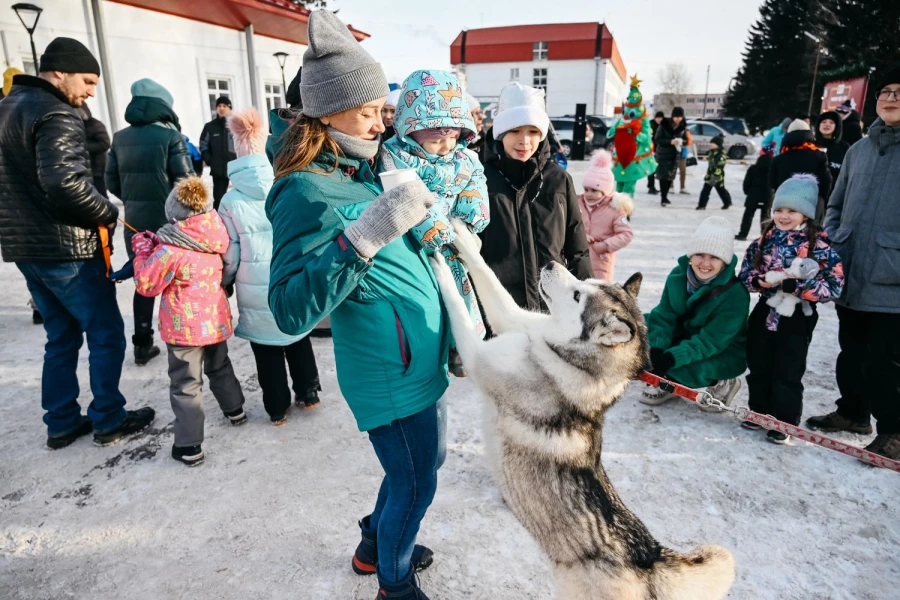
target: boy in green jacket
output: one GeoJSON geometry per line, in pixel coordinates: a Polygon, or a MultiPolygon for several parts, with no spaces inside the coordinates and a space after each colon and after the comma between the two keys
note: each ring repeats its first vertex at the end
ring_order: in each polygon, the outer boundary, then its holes
{"type": "MultiPolygon", "coordinates": [[[[652,372],[691,388],[706,387],[711,394],[728,406],[740,388],[740,375],[746,370],[746,335],[750,296],[734,275],[738,260],[733,251],[734,232],[729,222],[721,217],[710,217],[702,222],[691,238],[687,254],[678,259],[678,264],[669,275],[659,304],[645,316],[651,348],[652,372]]],[[[647,388],[640,401],[649,405],[660,405],[675,397],[656,388],[647,388]]]]}

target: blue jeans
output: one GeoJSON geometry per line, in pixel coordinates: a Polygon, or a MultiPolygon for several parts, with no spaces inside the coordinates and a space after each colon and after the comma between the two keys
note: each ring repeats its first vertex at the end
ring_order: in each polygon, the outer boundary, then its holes
{"type": "Polygon", "coordinates": [[[446,404],[443,396],[436,404],[413,415],[369,431],[369,437],[385,473],[376,504],[370,518],[370,526],[377,531],[378,564],[377,570],[380,577],[389,582],[399,582],[407,577],[411,569],[411,558],[420,523],[433,499],[437,488],[437,471],[446,456],[446,404]]]}
{"type": "Polygon", "coordinates": [[[84,261],[64,262],[20,262],[16,264],[25,277],[30,292],[43,318],[47,339],[44,358],[42,382],[42,407],[46,412],[43,418],[51,438],[74,432],[82,422],[81,409],[77,400],[80,392],[76,372],[79,352],[86,334],[89,351],[90,385],[93,397],[87,412],[96,433],[107,433],[120,427],[126,418],[125,399],[118,389],[126,347],[123,320],[116,301],[115,284],[107,278],[105,264],[102,258],[84,261]]]}

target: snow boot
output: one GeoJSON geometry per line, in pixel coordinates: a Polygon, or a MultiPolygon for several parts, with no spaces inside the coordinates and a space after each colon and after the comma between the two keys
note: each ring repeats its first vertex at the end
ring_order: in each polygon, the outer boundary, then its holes
{"type": "Polygon", "coordinates": [[[780,445],[788,444],[791,439],[789,435],[783,433],[778,431],[770,430],[767,434],[767,441],[780,445]]]}
{"type": "MultiPolygon", "coordinates": [[[[377,531],[370,527],[369,515],[358,522],[361,530],[361,540],[352,559],[352,567],[354,572],[359,575],[371,575],[376,573],[376,568],[378,555],[377,548],[377,531]]],[[[426,547],[415,544],[411,559],[414,573],[430,567],[433,562],[433,552],[426,547]]]]}
{"type": "Polygon", "coordinates": [[[48,448],[55,450],[67,447],[80,437],[90,434],[93,428],[91,420],[86,416],[82,416],[82,420],[77,429],[67,434],[60,436],[48,436],[47,443],[48,448]]]}
{"type": "Polygon", "coordinates": [[[230,412],[222,412],[228,418],[231,425],[236,427],[245,424],[248,420],[247,414],[245,412],[242,407],[230,412]]]}
{"type": "Polygon", "coordinates": [[[826,432],[835,432],[844,431],[867,435],[872,433],[872,427],[870,423],[854,422],[835,411],[826,415],[810,417],[805,421],[808,427],[826,432]]]}
{"type": "MultiPolygon", "coordinates": [[[[726,406],[730,407],[733,399],[741,387],[741,380],[736,378],[732,379],[721,380],[713,386],[708,387],[706,391],[716,399],[726,406]]],[[[700,409],[706,412],[720,412],[719,408],[712,406],[701,406],[700,409]]]]}
{"type": "Polygon", "coordinates": [[[94,433],[94,445],[102,447],[110,445],[129,435],[140,432],[150,426],[155,417],[155,410],[149,407],[145,407],[140,409],[132,411],[127,411],[127,417],[120,427],[110,432],[102,434],[94,433]]]}
{"type": "Polygon", "coordinates": [[[153,330],[148,333],[135,333],[132,337],[134,349],[135,364],[138,366],[144,366],[151,360],[160,354],[160,348],[153,344],[153,330]]]}
{"type": "Polygon", "coordinates": [[[648,194],[653,195],[658,195],[659,193],[659,191],[654,187],[652,187],[648,189],[648,194]]]}
{"type": "Polygon", "coordinates": [[[639,400],[641,403],[652,406],[659,406],[671,400],[678,398],[678,396],[672,393],[666,392],[659,388],[647,386],[639,400]]]}
{"type": "Polygon", "coordinates": [[[411,570],[406,579],[402,582],[393,583],[385,582],[379,575],[379,592],[374,600],[430,600],[420,588],[416,579],[414,570],[411,570]]]}
{"type": "Polygon", "coordinates": [[[201,464],[204,460],[205,456],[200,445],[185,447],[172,446],[172,458],[181,462],[189,467],[193,467],[201,464]]]}
{"type": "Polygon", "coordinates": [[[880,434],[865,448],[866,450],[894,460],[900,460],[900,434],[880,434]]]}
{"type": "Polygon", "coordinates": [[[740,425],[743,429],[754,431],[762,430],[762,426],[754,422],[750,421],[742,421],[740,425]]]}

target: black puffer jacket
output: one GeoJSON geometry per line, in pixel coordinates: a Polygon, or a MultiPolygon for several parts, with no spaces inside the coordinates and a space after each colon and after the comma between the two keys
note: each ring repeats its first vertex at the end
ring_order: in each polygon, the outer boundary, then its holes
{"type": "Polygon", "coordinates": [[[813,132],[806,130],[789,131],[784,137],[781,146],[781,153],[773,159],[769,175],[769,187],[773,194],[783,182],[796,174],[813,174],[818,181],[819,193],[819,201],[817,211],[816,220],[820,225],[824,217],[825,206],[831,190],[832,182],[826,154],[815,147],[813,132]]]}
{"type": "Polygon", "coordinates": [[[111,144],[108,132],[104,124],[93,117],[86,104],[78,109],[84,121],[86,133],[86,148],[90,157],[94,185],[103,195],[107,196],[107,188],[105,184],[105,170],[107,162],[107,157],[111,144]]]}
{"type": "Polygon", "coordinates": [[[743,183],[743,192],[746,194],[745,207],[763,208],[768,205],[771,200],[771,194],[768,183],[769,172],[773,158],[772,156],[764,155],[760,155],[755,164],[749,167],[745,175],[743,183]]]}
{"type": "Polygon", "coordinates": [[[85,146],[86,137],[83,119],[54,86],[38,77],[17,75],[10,95],[0,103],[0,247],[5,262],[55,261],[64,262],[90,259],[103,256],[97,226],[115,223],[119,210],[94,187],[89,156],[85,146]]]}
{"type": "Polygon", "coordinates": [[[670,118],[666,118],[658,125],[654,139],[657,165],[656,175],[659,180],[671,181],[675,180],[681,152],[672,144],[675,139],[681,139],[684,147],[688,146],[687,125],[683,119],[677,126],[670,118]]]}
{"type": "Polygon", "coordinates": [[[832,111],[821,114],[818,118],[816,128],[816,145],[820,148],[825,148],[832,180],[832,184],[836,183],[839,174],[846,154],[850,147],[848,143],[843,140],[843,123],[838,113],[832,111]],[[824,137],[819,130],[819,124],[824,118],[834,122],[836,126],[834,133],[830,139],[824,137]]]}
{"type": "Polygon", "coordinates": [[[538,288],[540,270],[552,260],[564,265],[581,280],[593,277],[586,238],[574,185],[568,173],[551,160],[549,142],[545,139],[533,157],[524,163],[506,157],[500,145],[494,141],[492,128],[485,137],[486,172],[491,222],[481,234],[483,242],[481,253],[506,289],[521,307],[539,310],[542,304],[538,288]]]}
{"type": "Polygon", "coordinates": [[[234,144],[231,132],[227,129],[225,117],[217,117],[205,125],[200,138],[200,149],[203,160],[210,167],[212,178],[227,178],[227,163],[237,158],[234,148],[234,144]]]}
{"type": "MultiPolygon", "coordinates": [[[[109,191],[123,201],[126,222],[139,231],[155,231],[166,224],[165,202],[176,181],[194,173],[189,151],[183,137],[177,129],[177,117],[170,107],[159,99],[139,96],[133,98],[126,109],[125,119],[131,126],[115,133],[107,167],[106,178],[109,191]]],[[[133,231],[125,229],[126,249],[131,257],[131,239],[133,231]]]]}

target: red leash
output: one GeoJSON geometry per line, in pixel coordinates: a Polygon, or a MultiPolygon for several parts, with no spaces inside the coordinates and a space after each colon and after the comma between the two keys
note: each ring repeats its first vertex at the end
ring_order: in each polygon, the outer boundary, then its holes
{"type": "Polygon", "coordinates": [[[671,393],[702,406],[714,407],[731,413],[741,420],[755,423],[768,430],[778,431],[791,436],[852,457],[871,465],[888,469],[900,473],[900,462],[883,456],[807,430],[799,427],[753,411],[745,407],[730,407],[725,405],[706,391],[699,391],[662,378],[645,370],[639,377],[640,381],[669,393],[671,393]]]}

